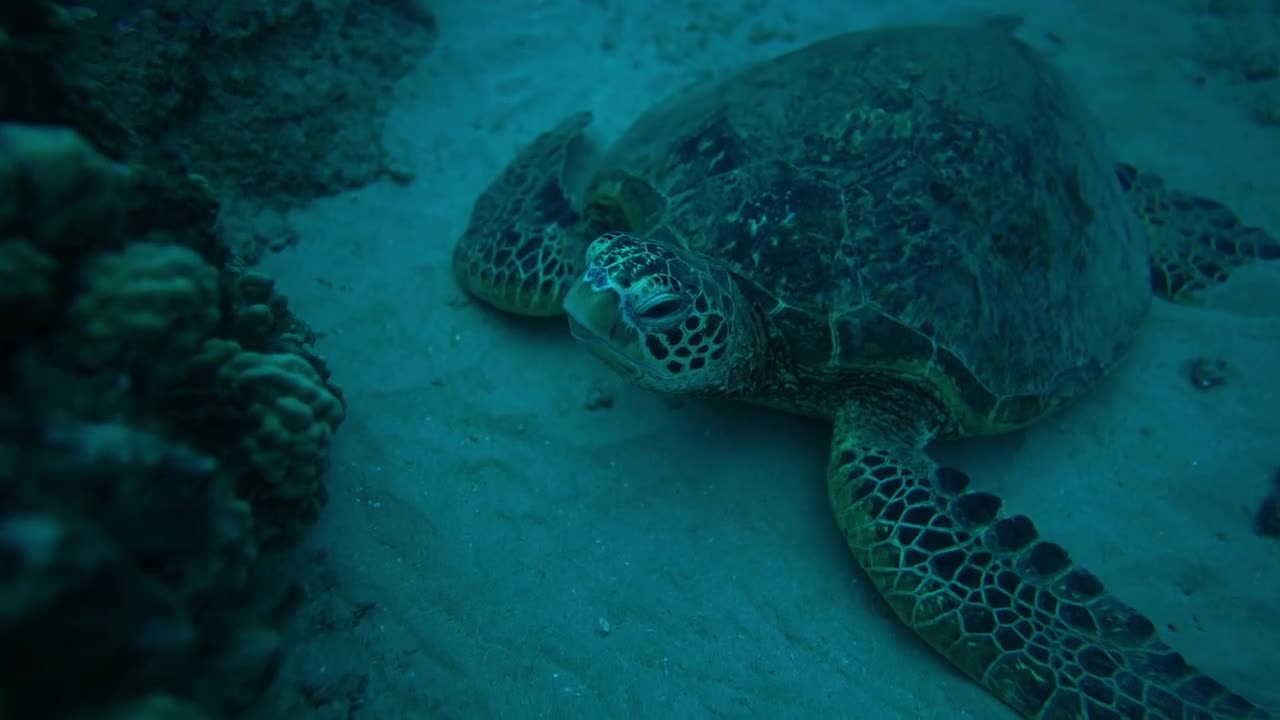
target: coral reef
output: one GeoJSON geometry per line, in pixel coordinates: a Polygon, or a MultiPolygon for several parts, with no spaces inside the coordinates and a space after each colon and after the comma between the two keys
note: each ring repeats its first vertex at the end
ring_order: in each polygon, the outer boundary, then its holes
{"type": "MultiPolygon", "coordinates": [[[[403,182],[410,175],[394,161],[380,140],[393,85],[433,46],[436,35],[434,16],[416,0],[147,0],[141,3],[103,0],[81,8],[64,9],[36,0],[11,0],[0,13],[0,20],[19,31],[0,43],[0,77],[11,87],[0,98],[0,115],[11,114],[15,106],[39,111],[27,121],[61,124],[76,129],[108,157],[140,159],[169,173],[195,173],[206,182],[225,208],[245,217],[354,187],[384,177],[403,182]]],[[[235,252],[251,260],[275,241],[247,231],[229,239],[235,252]]],[[[249,222],[237,216],[236,228],[249,222]]]]}
{"type": "Polygon", "coordinates": [[[413,0],[283,0],[267,3],[251,0],[153,0],[141,3],[108,3],[94,16],[78,23],[77,44],[66,53],[73,68],[98,86],[94,94],[127,126],[156,149],[152,161],[189,168],[208,178],[218,193],[233,189],[256,197],[306,199],[361,185],[384,174],[392,163],[380,140],[391,87],[435,43],[434,17],[413,0]]]}
{"type": "Polygon", "coordinates": [[[328,385],[312,361],[293,353],[263,353],[244,350],[238,342],[213,338],[206,341],[200,352],[190,360],[191,378],[199,378],[198,385],[214,396],[196,406],[201,426],[224,428],[238,436],[233,451],[237,461],[252,470],[252,482],[242,487],[242,495],[250,499],[260,520],[257,543],[268,548],[291,544],[304,526],[314,521],[327,498],[324,479],[330,441],[344,417],[344,404],[334,388],[328,385]]]}
{"type": "MultiPolygon", "coordinates": [[[[73,62],[54,61],[96,16],[35,0],[15,0],[0,9],[0,417],[0,718],[197,718],[241,715],[270,682],[286,648],[278,629],[297,597],[286,567],[288,553],[325,504],[329,447],[345,413],[345,401],[313,347],[317,336],[293,314],[269,278],[250,270],[220,227],[216,184],[192,172],[183,153],[144,151],[155,128],[124,123],[73,62]]],[[[249,37],[329,6],[296,1],[290,15],[271,15],[259,4],[225,5],[230,17],[258,17],[262,24],[242,27],[249,37]]],[[[246,167],[219,165],[227,181],[246,167]]]]}
{"type": "Polygon", "coordinates": [[[135,367],[144,363],[160,368],[172,367],[193,354],[203,340],[213,332],[219,321],[217,272],[194,251],[176,244],[136,243],[120,251],[93,256],[81,264],[78,279],[82,290],[73,297],[67,313],[69,340],[86,367],[135,367]]]}
{"type": "Polygon", "coordinates": [[[24,192],[32,201],[0,212],[0,312],[6,320],[3,349],[7,372],[0,393],[0,667],[5,668],[0,715],[56,717],[159,690],[221,712],[242,705],[269,679],[281,646],[266,616],[287,596],[278,583],[263,576],[262,554],[291,545],[324,505],[329,444],[344,415],[343,402],[324,365],[309,348],[314,336],[291,315],[268,279],[195,249],[216,247],[203,232],[144,226],[102,198],[128,195],[132,174],[108,162],[74,132],[6,123],[0,126],[0,195],[24,192]]]}

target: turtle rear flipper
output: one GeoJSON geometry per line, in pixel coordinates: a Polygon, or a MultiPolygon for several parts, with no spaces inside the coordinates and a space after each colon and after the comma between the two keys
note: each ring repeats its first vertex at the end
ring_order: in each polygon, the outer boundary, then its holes
{"type": "MultiPolygon", "coordinates": [[[[923,450],[933,431],[907,413],[852,407],[838,414],[829,471],[829,496],[840,527],[854,556],[898,617],[963,672],[1025,717],[1046,720],[1101,718],[1261,720],[1270,715],[1189,664],[1161,639],[1153,622],[1111,594],[1095,575],[1075,565],[1061,545],[1041,539],[1032,522],[1023,515],[1006,515],[996,495],[970,490],[968,477],[958,470],[938,467],[923,450]]],[[[894,408],[912,407],[910,394],[894,397],[894,408]]]]}
{"type": "Polygon", "coordinates": [[[581,274],[585,242],[575,230],[579,217],[566,189],[566,172],[572,150],[593,118],[589,112],[575,113],[525,146],[475,202],[467,228],[452,255],[454,275],[466,291],[500,309],[522,315],[545,316],[559,315],[569,285],[581,274]]]}
{"type": "Polygon", "coordinates": [[[1147,231],[1151,248],[1151,281],[1154,292],[1161,297],[1176,302],[1192,302],[1194,294],[1226,280],[1234,270],[1257,261],[1280,259],[1280,241],[1259,228],[1245,225],[1231,209],[1216,201],[1171,189],[1159,176],[1149,172],[1141,172],[1128,164],[1117,164],[1116,171],[1147,231]]]}

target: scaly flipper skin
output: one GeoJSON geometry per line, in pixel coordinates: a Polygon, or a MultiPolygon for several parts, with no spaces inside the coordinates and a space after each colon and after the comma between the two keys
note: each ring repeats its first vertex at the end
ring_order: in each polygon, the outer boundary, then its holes
{"type": "Polygon", "coordinates": [[[1226,280],[1234,270],[1256,261],[1280,259],[1280,242],[1259,228],[1243,224],[1234,212],[1219,202],[1168,188],[1162,178],[1150,172],[1142,172],[1127,164],[1118,164],[1115,171],[1149,235],[1151,251],[1151,279],[1154,292],[1165,299],[1182,303],[1194,303],[1195,294],[1226,280]]]}
{"type": "Polygon", "coordinates": [[[582,256],[587,239],[572,231],[580,219],[566,192],[564,174],[571,150],[591,121],[591,113],[581,112],[571,116],[527,145],[476,201],[468,227],[454,250],[453,271],[460,284],[473,295],[506,312],[535,316],[561,315],[561,304],[568,287],[582,273],[582,256]]]}
{"type": "Polygon", "coordinates": [[[899,618],[959,668],[1025,717],[1043,720],[1261,719],[1269,715],[1194,668],[1160,639],[1152,622],[1110,594],[1092,573],[1074,566],[1063,547],[1042,539],[1026,516],[1003,514],[997,496],[968,489],[969,479],[960,471],[936,466],[923,450],[932,435],[927,418],[941,410],[908,390],[889,394],[874,408],[851,407],[837,414],[828,480],[831,504],[850,549],[899,618]]]}

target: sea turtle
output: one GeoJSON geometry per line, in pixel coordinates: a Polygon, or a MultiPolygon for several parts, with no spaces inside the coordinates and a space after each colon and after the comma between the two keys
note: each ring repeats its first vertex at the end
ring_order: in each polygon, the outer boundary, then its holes
{"type": "Polygon", "coordinates": [[[852,552],[898,617],[974,680],[1028,718],[1263,718],[1267,713],[1195,669],[1160,639],[1152,622],[1105,590],[1096,576],[1072,563],[1062,546],[1041,538],[1026,516],[1006,514],[997,496],[971,489],[963,472],[934,464],[924,449],[935,438],[997,433],[1025,426],[1081,395],[1123,357],[1148,309],[1152,292],[1181,301],[1250,260],[1280,258],[1280,244],[1218,203],[1173,191],[1154,176],[1113,162],[1093,120],[1058,73],[1005,26],[893,28],[839,35],[754,66],[714,85],[695,87],[645,113],[603,157],[582,194],[568,187],[565,165],[591,116],[578,112],[528,145],[480,197],[454,255],[454,272],[468,292],[499,309],[530,315],[568,314],[571,332],[607,363],[641,385],[667,393],[734,398],[833,421],[828,480],[830,502],[852,552]]]}

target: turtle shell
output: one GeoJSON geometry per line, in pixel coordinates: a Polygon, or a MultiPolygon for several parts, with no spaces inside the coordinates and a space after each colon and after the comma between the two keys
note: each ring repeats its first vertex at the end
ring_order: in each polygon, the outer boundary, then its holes
{"type": "MultiPolygon", "coordinates": [[[[644,114],[608,153],[586,192],[584,216],[592,227],[617,229],[684,246],[725,264],[741,281],[785,347],[785,369],[819,390],[838,394],[853,373],[877,371],[933,383],[957,419],[956,433],[992,432],[1023,425],[1077,395],[1114,364],[1130,342],[1150,302],[1147,238],[1115,175],[1113,162],[1095,122],[1057,71],[1005,28],[916,27],[845,34],[762,63],[711,86],[694,87],[644,114]]],[[[755,399],[785,407],[788,397],[755,399]]],[[[797,387],[794,377],[776,388],[797,387]]]]}

